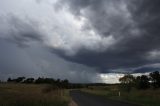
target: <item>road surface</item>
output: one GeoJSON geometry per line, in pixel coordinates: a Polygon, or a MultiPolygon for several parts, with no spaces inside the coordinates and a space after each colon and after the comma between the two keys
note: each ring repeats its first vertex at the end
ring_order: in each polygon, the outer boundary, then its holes
{"type": "Polygon", "coordinates": [[[82,92],[83,91],[76,90],[72,90],[74,91],[70,91],[70,94],[72,98],[77,104],[79,106],[137,106],[139,105],[131,104],[127,103],[118,101],[110,100],[103,97],[90,94],[82,92]]]}

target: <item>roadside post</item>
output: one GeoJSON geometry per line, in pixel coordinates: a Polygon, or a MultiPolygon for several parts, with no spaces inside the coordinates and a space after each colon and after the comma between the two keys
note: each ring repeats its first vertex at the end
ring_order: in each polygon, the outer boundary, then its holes
{"type": "Polygon", "coordinates": [[[120,98],[121,95],[120,90],[118,94],[120,98]]]}

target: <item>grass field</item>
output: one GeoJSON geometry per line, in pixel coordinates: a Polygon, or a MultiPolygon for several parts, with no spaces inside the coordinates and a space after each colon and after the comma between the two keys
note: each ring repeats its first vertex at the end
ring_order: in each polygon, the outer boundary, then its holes
{"type": "Polygon", "coordinates": [[[26,84],[0,84],[0,106],[68,106],[69,100],[70,100],[69,96],[69,92],[67,90],[53,89],[51,85],[44,85],[26,84]]]}
{"type": "Polygon", "coordinates": [[[144,106],[160,106],[160,89],[156,89],[140,90],[132,89],[130,92],[120,91],[117,86],[108,86],[98,87],[94,86],[96,87],[90,87],[87,89],[82,89],[82,91],[94,94],[103,96],[108,98],[111,99],[123,101],[134,103],[136,104],[140,104],[144,106]],[[119,96],[119,91],[121,92],[121,96],[119,96]]]}

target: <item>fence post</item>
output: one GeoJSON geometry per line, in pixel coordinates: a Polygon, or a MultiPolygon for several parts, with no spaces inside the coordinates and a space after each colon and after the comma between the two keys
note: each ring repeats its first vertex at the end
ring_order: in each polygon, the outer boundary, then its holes
{"type": "Polygon", "coordinates": [[[119,98],[121,95],[120,90],[119,92],[119,98]]]}

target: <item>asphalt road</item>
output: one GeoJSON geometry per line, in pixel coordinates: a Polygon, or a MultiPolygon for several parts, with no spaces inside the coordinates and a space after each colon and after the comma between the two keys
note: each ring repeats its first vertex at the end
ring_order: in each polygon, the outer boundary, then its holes
{"type": "Polygon", "coordinates": [[[137,106],[139,105],[131,104],[127,103],[118,101],[110,100],[100,96],[90,94],[82,92],[78,90],[72,90],[74,91],[70,91],[70,94],[72,98],[77,104],[79,106],[137,106]]]}

